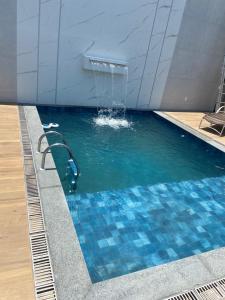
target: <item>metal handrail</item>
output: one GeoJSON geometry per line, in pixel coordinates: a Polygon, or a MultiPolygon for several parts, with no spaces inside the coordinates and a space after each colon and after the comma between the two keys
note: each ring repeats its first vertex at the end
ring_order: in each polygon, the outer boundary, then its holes
{"type": "Polygon", "coordinates": [[[69,159],[72,159],[73,160],[75,164],[77,169],[77,173],[76,177],[78,177],[80,175],[80,171],[79,166],[75,158],[74,157],[70,148],[68,145],[61,143],[54,143],[56,144],[49,145],[43,152],[41,163],[41,170],[45,170],[45,163],[47,152],[48,154],[50,149],[56,147],[65,148],[69,154],[69,159]]]}
{"type": "Polygon", "coordinates": [[[40,136],[38,141],[37,152],[40,153],[41,153],[41,145],[43,138],[47,136],[48,135],[53,134],[61,137],[62,138],[62,142],[65,144],[67,144],[64,138],[63,134],[60,133],[56,131],[49,131],[45,133],[40,136]]]}

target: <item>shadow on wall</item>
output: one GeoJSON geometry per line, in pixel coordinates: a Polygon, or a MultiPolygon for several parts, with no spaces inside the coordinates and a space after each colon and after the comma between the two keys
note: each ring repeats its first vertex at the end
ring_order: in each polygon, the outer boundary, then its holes
{"type": "Polygon", "coordinates": [[[0,46],[1,44],[0,51],[0,103],[12,103],[16,102],[17,96],[17,67],[16,60],[17,56],[16,35],[16,22],[17,16],[16,5],[16,1],[11,1],[4,0],[1,1],[0,18],[0,46]]]}
{"type": "Polygon", "coordinates": [[[223,57],[225,53],[225,9],[223,0],[217,1],[209,1],[205,2],[195,1],[187,1],[179,34],[173,59],[164,92],[161,104],[159,109],[166,110],[202,111],[213,111],[215,107],[215,103],[218,95],[223,57]]]}

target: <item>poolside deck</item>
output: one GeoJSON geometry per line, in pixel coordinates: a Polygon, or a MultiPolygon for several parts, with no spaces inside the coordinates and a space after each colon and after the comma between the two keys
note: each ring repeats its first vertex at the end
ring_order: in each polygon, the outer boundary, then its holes
{"type": "Polygon", "coordinates": [[[161,112],[157,114],[159,114],[164,117],[170,121],[183,128],[186,129],[192,133],[214,145],[214,146],[221,145],[223,149],[224,146],[225,148],[225,133],[224,135],[220,137],[216,132],[206,127],[210,124],[205,121],[202,124],[202,126],[207,126],[203,129],[199,129],[199,125],[204,113],[196,112],[161,112]]]}
{"type": "Polygon", "coordinates": [[[0,252],[0,299],[34,299],[34,291],[33,276],[29,241],[25,191],[24,182],[24,175],[22,150],[20,142],[20,131],[18,107],[13,105],[0,105],[0,237],[1,241],[0,252]]]}

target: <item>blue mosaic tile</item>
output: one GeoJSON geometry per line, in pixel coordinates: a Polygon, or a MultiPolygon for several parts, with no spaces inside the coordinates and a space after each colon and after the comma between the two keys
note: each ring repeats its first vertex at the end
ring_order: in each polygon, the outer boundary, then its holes
{"type": "Polygon", "coordinates": [[[98,192],[67,196],[67,201],[89,272],[93,282],[97,282],[146,268],[158,265],[221,247],[225,245],[225,176],[215,178],[208,178],[200,180],[161,184],[150,186],[139,186],[122,190],[98,192]]]}

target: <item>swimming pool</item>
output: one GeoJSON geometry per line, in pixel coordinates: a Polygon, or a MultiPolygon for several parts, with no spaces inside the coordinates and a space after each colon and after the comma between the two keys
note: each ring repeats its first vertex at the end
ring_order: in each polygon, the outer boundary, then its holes
{"type": "Polygon", "coordinates": [[[66,164],[66,156],[57,150],[53,154],[82,250],[92,281],[96,282],[207,251],[224,246],[225,242],[224,216],[225,208],[224,200],[225,166],[225,155],[219,151],[152,113],[145,113],[129,112],[126,117],[131,124],[130,128],[115,129],[108,127],[96,126],[93,119],[96,115],[96,111],[65,108],[40,108],[39,112],[43,122],[56,122],[60,124],[59,131],[63,133],[80,165],[81,173],[76,192],[70,192],[71,188],[68,180],[65,176],[66,164]]]}

